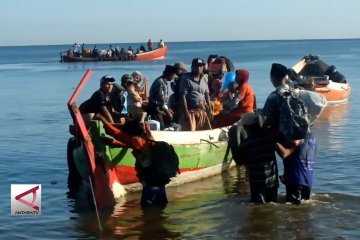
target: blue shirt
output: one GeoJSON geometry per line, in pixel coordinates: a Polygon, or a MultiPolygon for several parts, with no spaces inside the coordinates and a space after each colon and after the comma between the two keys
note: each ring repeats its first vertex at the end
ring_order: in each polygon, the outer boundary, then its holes
{"type": "Polygon", "coordinates": [[[127,114],[128,113],[127,108],[127,99],[128,93],[126,90],[123,94],[124,98],[124,102],[122,112],[121,110],[121,114],[127,114]]]}
{"type": "Polygon", "coordinates": [[[302,185],[310,187],[312,186],[313,182],[314,169],[315,157],[317,149],[317,144],[315,139],[312,133],[308,133],[305,139],[303,139],[301,143],[298,147],[293,154],[291,154],[288,158],[284,159],[284,174],[285,180],[287,184],[298,185],[302,185]]]}

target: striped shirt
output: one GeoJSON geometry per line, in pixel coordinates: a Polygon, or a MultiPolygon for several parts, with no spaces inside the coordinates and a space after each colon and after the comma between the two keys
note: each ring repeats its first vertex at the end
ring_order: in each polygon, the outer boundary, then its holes
{"type": "Polygon", "coordinates": [[[163,75],[155,80],[151,86],[150,91],[149,102],[163,109],[167,109],[168,108],[167,103],[168,105],[168,84],[163,75]]]}

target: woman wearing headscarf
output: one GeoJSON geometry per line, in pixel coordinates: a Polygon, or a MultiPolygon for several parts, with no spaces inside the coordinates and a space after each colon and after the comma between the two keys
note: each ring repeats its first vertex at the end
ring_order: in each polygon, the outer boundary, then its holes
{"type": "Polygon", "coordinates": [[[222,127],[230,125],[240,120],[243,115],[247,112],[254,112],[254,109],[256,109],[256,100],[253,88],[251,86],[249,83],[250,72],[244,69],[240,69],[235,72],[236,73],[235,82],[230,85],[228,92],[224,94],[223,99],[223,110],[221,114],[217,116],[214,120],[214,127],[222,127]]]}

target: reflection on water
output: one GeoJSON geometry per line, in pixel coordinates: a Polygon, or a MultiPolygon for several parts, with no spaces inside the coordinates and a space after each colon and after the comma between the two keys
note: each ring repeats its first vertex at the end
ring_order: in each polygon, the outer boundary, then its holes
{"type": "Polygon", "coordinates": [[[325,144],[328,145],[330,151],[334,151],[335,152],[343,148],[345,139],[343,137],[347,128],[346,126],[348,119],[349,103],[339,105],[326,107],[316,123],[313,128],[316,133],[317,139],[322,139],[321,145],[325,144]]]}
{"type": "Polygon", "coordinates": [[[210,42],[171,43],[171,49],[166,61],[142,62],[61,64],[57,53],[69,46],[1,47],[0,66],[1,82],[0,101],[6,103],[2,109],[2,121],[0,132],[3,139],[0,143],[1,161],[0,172],[2,176],[0,210],[0,235],[2,239],[137,239],[141,236],[145,239],[293,239],[357,239],[360,235],[359,212],[360,180],[359,176],[360,134],[360,114],[359,80],[360,55],[352,49],[359,49],[359,40],[308,40],[302,41],[210,42]],[[351,82],[353,90],[350,97],[350,104],[327,108],[313,129],[319,145],[315,170],[314,201],[299,207],[283,204],[284,192],[282,185],[280,204],[257,206],[248,203],[249,191],[245,175],[237,169],[219,176],[190,184],[167,189],[169,202],[165,209],[153,213],[143,212],[140,207],[140,194],[129,195],[117,204],[112,211],[99,213],[104,232],[99,232],[98,222],[91,202],[81,199],[66,201],[65,193],[67,189],[66,143],[69,136],[67,127],[71,119],[66,107],[66,103],[77,82],[88,68],[95,70],[92,77],[79,98],[79,102],[86,99],[98,88],[98,80],[105,74],[113,75],[118,80],[122,74],[139,70],[149,77],[150,82],[158,77],[165,65],[180,61],[190,64],[194,52],[200,57],[206,58],[210,53],[217,53],[231,58],[235,65],[251,70],[251,81],[258,98],[259,107],[263,105],[268,95],[273,89],[268,78],[269,68],[272,62],[277,61],[287,64],[294,63],[294,56],[303,56],[310,48],[340,68],[351,82]],[[10,217],[10,183],[42,183],[42,215],[34,217],[10,217]],[[59,181],[55,186],[48,183],[54,180],[59,181]],[[339,61],[339,56],[347,56],[339,61]]]}
{"type": "Polygon", "coordinates": [[[244,196],[250,194],[250,187],[248,181],[248,177],[249,179],[247,168],[244,166],[237,166],[231,171],[227,172],[223,172],[221,178],[224,191],[224,192],[228,197],[233,195],[238,196],[244,196]]]}
{"type": "Polygon", "coordinates": [[[169,203],[165,209],[157,208],[140,209],[140,194],[130,194],[125,200],[118,203],[113,211],[105,212],[100,212],[103,231],[99,233],[95,212],[91,209],[79,211],[79,206],[73,208],[78,212],[79,218],[72,219],[78,227],[78,231],[83,233],[82,237],[89,238],[95,237],[105,239],[119,238],[124,239],[217,239],[221,238],[240,239],[303,239],[328,238],[351,239],[359,234],[360,225],[358,214],[360,214],[359,197],[340,194],[315,194],[311,200],[300,206],[294,206],[283,202],[264,205],[255,205],[248,202],[249,198],[248,182],[246,180],[246,172],[242,169],[235,168],[229,172],[206,180],[167,189],[169,203]]]}
{"type": "Polygon", "coordinates": [[[324,122],[328,122],[330,126],[340,126],[346,124],[347,119],[346,115],[348,114],[350,103],[344,103],[346,104],[342,104],[331,106],[326,107],[323,111],[316,124],[317,125],[321,124],[324,122]]]}

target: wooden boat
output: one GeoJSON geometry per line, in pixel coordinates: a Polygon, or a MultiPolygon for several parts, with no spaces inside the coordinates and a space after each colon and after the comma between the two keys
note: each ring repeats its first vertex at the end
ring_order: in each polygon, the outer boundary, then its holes
{"type": "Polygon", "coordinates": [[[60,53],[61,62],[89,62],[110,61],[143,61],[158,60],[162,60],[164,59],[166,55],[168,50],[168,46],[166,44],[163,48],[153,49],[155,50],[139,53],[134,55],[121,58],[109,57],[89,57],[70,55],[66,52],[64,52],[60,53]]]}
{"type": "MultiPolygon", "coordinates": [[[[91,74],[91,70],[88,70],[81,81],[68,102],[68,107],[76,128],[76,132],[73,137],[69,140],[68,151],[69,180],[74,178],[78,181],[90,178],[94,186],[96,198],[104,198],[110,195],[115,199],[130,191],[137,191],[141,189],[141,185],[136,177],[135,164],[135,159],[131,152],[133,150],[126,148],[113,148],[106,145],[101,141],[100,136],[106,135],[101,121],[92,121],[92,126],[89,133],[75,101],[91,74]]],[[[193,132],[187,131],[152,131],[153,137],[158,141],[165,141],[172,144],[179,157],[179,166],[181,174],[172,179],[169,185],[176,185],[201,179],[217,174],[235,165],[229,152],[227,137],[228,127],[217,129],[193,132]]]]}
{"type": "Polygon", "coordinates": [[[152,51],[149,51],[136,54],[135,61],[141,61],[158,60],[162,60],[164,59],[166,55],[168,50],[168,46],[166,44],[164,47],[156,49],[152,51]]]}
{"type": "Polygon", "coordinates": [[[294,86],[298,86],[309,90],[317,92],[325,96],[329,104],[335,104],[347,102],[349,96],[351,92],[351,87],[347,80],[345,76],[340,73],[333,65],[330,66],[319,58],[319,56],[315,55],[308,55],[304,57],[299,62],[292,67],[293,71],[289,74],[291,79],[294,86]]]}

